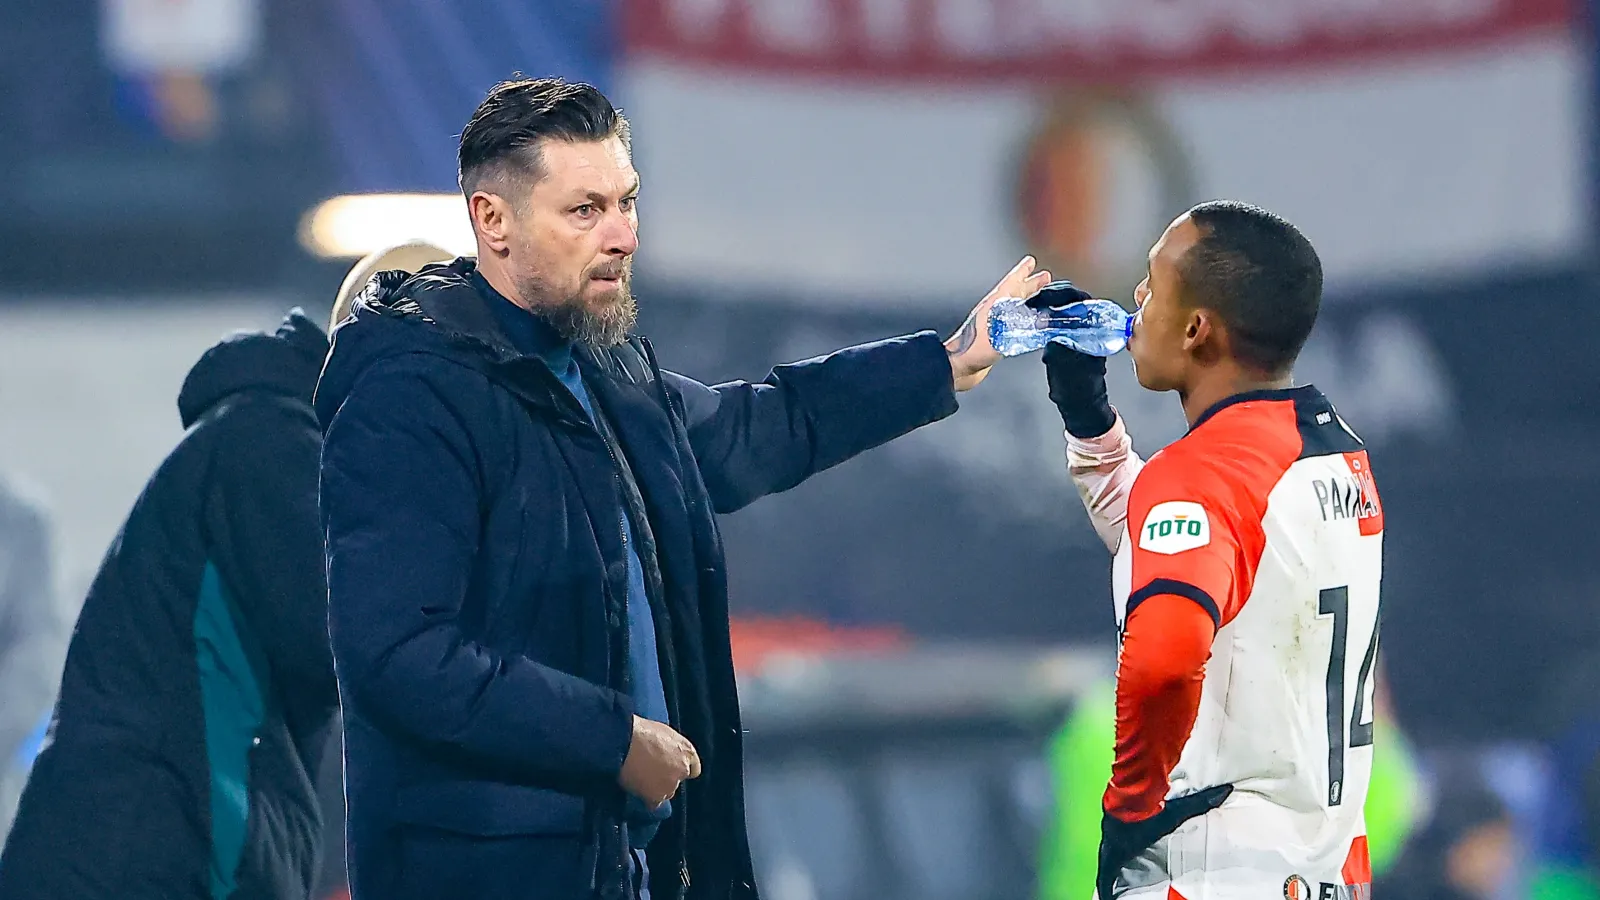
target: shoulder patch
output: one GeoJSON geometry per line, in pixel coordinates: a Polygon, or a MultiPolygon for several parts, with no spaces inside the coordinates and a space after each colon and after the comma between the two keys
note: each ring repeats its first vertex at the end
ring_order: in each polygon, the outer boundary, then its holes
{"type": "Polygon", "coordinates": [[[1206,546],[1211,542],[1210,522],[1205,509],[1198,503],[1187,501],[1169,501],[1157,504],[1150,509],[1140,529],[1138,543],[1140,549],[1166,555],[1172,555],[1206,546]]]}

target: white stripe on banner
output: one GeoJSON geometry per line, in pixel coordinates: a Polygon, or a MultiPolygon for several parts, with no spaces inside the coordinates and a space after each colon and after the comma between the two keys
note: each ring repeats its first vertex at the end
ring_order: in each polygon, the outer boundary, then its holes
{"type": "Polygon", "coordinates": [[[1319,248],[1334,290],[1564,259],[1585,240],[1587,196],[1581,126],[1588,101],[1585,55],[1567,35],[1542,32],[1495,43],[1359,63],[1293,67],[1228,78],[1207,74],[1111,87],[1043,87],[1008,81],[913,81],[742,70],[651,54],[623,67],[619,97],[635,124],[637,161],[644,178],[641,268],[675,281],[815,300],[914,302],[981,294],[1022,252],[1037,252],[1058,275],[1074,277],[1104,295],[1126,297],[1141,276],[1145,251],[1174,213],[1199,200],[1225,196],[1261,203],[1301,225],[1319,248]]]}

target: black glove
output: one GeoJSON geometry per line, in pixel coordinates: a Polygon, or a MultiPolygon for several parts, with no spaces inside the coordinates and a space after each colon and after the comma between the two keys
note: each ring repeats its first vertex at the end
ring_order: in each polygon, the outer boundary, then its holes
{"type": "Polygon", "coordinates": [[[1096,882],[1098,900],[1113,900],[1112,891],[1118,876],[1126,866],[1163,838],[1173,833],[1184,823],[1219,807],[1233,791],[1233,785],[1225,784],[1167,800],[1161,812],[1145,820],[1130,823],[1121,821],[1108,813],[1103,816],[1096,882]]]}
{"type": "MultiPolygon", "coordinates": [[[[1105,378],[1106,359],[1077,352],[1063,344],[1051,342],[1044,348],[1043,361],[1046,366],[1050,398],[1060,413],[1067,431],[1074,436],[1083,439],[1098,437],[1109,431],[1115,423],[1115,414],[1108,400],[1105,378]]],[[[1094,298],[1068,281],[1057,281],[1046,286],[1025,304],[1033,308],[1059,307],[1094,298]]]]}

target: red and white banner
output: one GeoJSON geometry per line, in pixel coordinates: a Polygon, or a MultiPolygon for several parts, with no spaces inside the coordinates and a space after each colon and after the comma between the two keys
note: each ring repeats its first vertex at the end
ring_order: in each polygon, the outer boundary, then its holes
{"type": "Polygon", "coordinates": [[[1571,0],[626,0],[624,23],[629,52],[748,70],[921,80],[988,78],[1117,82],[1178,74],[1223,73],[1412,56],[1442,49],[1465,49],[1568,27],[1574,15],[1571,0]]]}
{"type": "Polygon", "coordinates": [[[661,276],[740,289],[781,288],[813,302],[934,298],[980,293],[1024,251],[1095,292],[1127,298],[1144,271],[1146,250],[1174,215],[1198,201],[1224,196],[1255,202],[1286,216],[1312,237],[1334,290],[1569,260],[1588,242],[1587,143],[1592,53],[1572,26],[1572,0],[632,0],[618,96],[632,119],[644,191],[641,265],[661,276]]]}

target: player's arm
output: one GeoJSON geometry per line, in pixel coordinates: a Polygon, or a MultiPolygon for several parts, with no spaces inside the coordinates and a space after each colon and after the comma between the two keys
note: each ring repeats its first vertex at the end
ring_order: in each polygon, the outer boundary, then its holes
{"type": "Polygon", "coordinates": [[[1126,518],[1128,499],[1143,462],[1135,452],[1123,422],[1109,403],[1105,381],[1106,361],[1053,343],[1042,354],[1047,370],[1050,398],[1061,414],[1066,430],[1066,451],[1068,471],[1097,533],[1110,550],[1117,551],[1126,518]]]}
{"type": "Polygon", "coordinates": [[[1116,705],[1116,749],[1111,780],[1104,797],[1104,811],[1127,822],[1148,819],[1160,811],[1170,787],[1169,778],[1196,722],[1205,670],[1217,626],[1210,613],[1190,597],[1174,593],[1156,593],[1148,595],[1125,620],[1118,674],[1116,705]]]}
{"type": "Polygon", "coordinates": [[[1129,497],[1132,568],[1119,664],[1117,755],[1105,801],[1106,811],[1129,821],[1157,814],[1169,789],[1168,777],[1191,733],[1199,707],[1200,687],[1215,631],[1232,620],[1247,594],[1255,560],[1246,560],[1245,547],[1259,544],[1243,534],[1251,511],[1239,512],[1226,489],[1207,469],[1194,464],[1190,454],[1167,454],[1145,468],[1129,497]]]}
{"type": "Polygon", "coordinates": [[[1123,421],[1118,417],[1108,432],[1096,437],[1080,438],[1069,431],[1066,436],[1066,455],[1068,472],[1096,531],[1105,545],[1114,553],[1118,550],[1127,518],[1127,508],[1133,485],[1145,463],[1135,452],[1123,421]]]}
{"type": "Polygon", "coordinates": [[[1129,496],[1129,539],[1133,541],[1131,591],[1126,608],[1118,673],[1115,760],[1103,803],[1102,878],[1113,878],[1123,865],[1188,819],[1220,804],[1230,787],[1220,785],[1196,795],[1168,801],[1170,776],[1194,728],[1199,709],[1204,676],[1216,631],[1236,616],[1252,578],[1243,548],[1256,543],[1241,535],[1243,515],[1210,475],[1181,457],[1165,456],[1145,469],[1129,496]]]}

